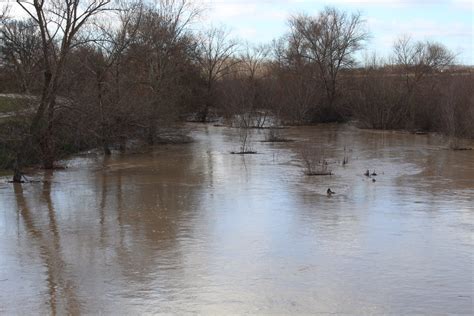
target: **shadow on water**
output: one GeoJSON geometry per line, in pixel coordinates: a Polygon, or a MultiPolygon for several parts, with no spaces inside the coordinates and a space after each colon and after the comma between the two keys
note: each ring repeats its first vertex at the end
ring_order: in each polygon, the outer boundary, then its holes
{"type": "Polygon", "coordinates": [[[31,243],[37,246],[42,260],[46,269],[46,279],[49,297],[48,301],[51,314],[55,315],[59,312],[64,311],[69,314],[76,314],[80,312],[81,304],[75,292],[76,286],[72,277],[67,274],[68,264],[63,260],[62,256],[60,235],[56,219],[56,215],[51,198],[51,173],[45,173],[44,182],[42,189],[41,199],[46,206],[47,210],[49,224],[46,230],[35,224],[36,216],[29,208],[25,198],[23,188],[21,184],[14,184],[13,186],[19,213],[26,230],[31,243]]]}

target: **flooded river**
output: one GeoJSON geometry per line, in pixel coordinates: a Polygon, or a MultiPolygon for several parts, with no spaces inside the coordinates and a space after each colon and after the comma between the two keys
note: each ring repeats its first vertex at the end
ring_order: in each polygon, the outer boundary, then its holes
{"type": "Polygon", "coordinates": [[[239,134],[237,129],[192,124],[192,144],[158,146],[152,152],[112,156],[108,159],[92,155],[67,160],[68,169],[52,173],[41,171],[31,177],[44,182],[12,186],[4,178],[0,184],[0,314],[137,314],[160,313],[187,314],[313,314],[317,313],[369,315],[398,314],[473,314],[474,242],[474,151],[449,151],[439,136],[366,131],[343,125],[290,128],[281,131],[295,142],[263,143],[265,131],[255,131],[252,140],[256,155],[231,155],[239,146],[239,134]],[[306,176],[298,152],[309,145],[322,149],[334,176],[306,176]],[[377,173],[376,182],[362,174],[368,169],[377,173]],[[345,146],[349,163],[342,167],[345,146]],[[328,187],[337,193],[331,197],[325,195],[328,187]]]}

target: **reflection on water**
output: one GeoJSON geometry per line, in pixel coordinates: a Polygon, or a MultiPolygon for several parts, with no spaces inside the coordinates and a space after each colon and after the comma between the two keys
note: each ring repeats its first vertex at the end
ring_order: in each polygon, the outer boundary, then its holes
{"type": "Polygon", "coordinates": [[[67,170],[35,175],[42,182],[20,185],[0,184],[0,313],[28,314],[33,311],[42,314],[113,313],[264,313],[437,314],[469,314],[473,312],[474,153],[446,151],[438,137],[362,131],[346,126],[330,126],[286,129],[283,133],[296,142],[274,144],[256,142],[264,138],[264,131],[255,131],[254,146],[260,154],[248,156],[230,155],[238,146],[238,130],[196,125],[193,133],[196,143],[158,147],[149,153],[71,159],[67,170]],[[297,151],[310,144],[323,149],[335,175],[328,177],[306,177],[303,173],[297,151]],[[379,174],[375,183],[362,174],[367,168],[379,174]],[[349,164],[343,167],[344,146],[349,154],[349,164]],[[337,194],[329,198],[324,193],[329,186],[337,194]]]}

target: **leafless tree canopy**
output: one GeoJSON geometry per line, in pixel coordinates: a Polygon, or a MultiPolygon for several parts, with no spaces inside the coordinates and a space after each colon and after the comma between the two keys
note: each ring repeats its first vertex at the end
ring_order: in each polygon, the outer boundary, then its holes
{"type": "Polygon", "coordinates": [[[1,38],[3,43],[0,47],[4,60],[5,68],[9,69],[14,73],[17,84],[20,88],[20,92],[28,94],[30,91],[40,68],[39,66],[41,53],[41,40],[36,28],[36,24],[32,19],[22,20],[10,20],[7,19],[3,20],[3,26],[0,30],[1,38]]]}
{"type": "Polygon", "coordinates": [[[251,151],[251,128],[272,128],[269,139],[278,140],[277,128],[282,124],[305,124],[318,122],[353,121],[364,128],[395,129],[442,132],[454,139],[459,136],[473,137],[474,108],[472,68],[456,66],[455,55],[439,42],[415,41],[406,35],[395,42],[391,56],[384,60],[373,55],[366,58],[365,63],[357,63],[356,57],[369,38],[362,15],[358,13],[349,13],[330,7],[313,16],[302,14],[289,17],[288,33],[268,44],[250,44],[236,41],[224,26],[205,28],[199,27],[198,22],[203,12],[192,0],[121,1],[101,0],[30,0],[11,3],[24,11],[28,18],[16,19],[9,15],[5,5],[0,13],[0,91],[20,95],[17,101],[0,96],[0,113],[7,111],[0,120],[0,166],[15,169],[15,181],[21,181],[21,170],[25,165],[41,163],[45,168],[52,168],[58,159],[85,149],[100,148],[108,155],[115,150],[125,151],[131,143],[155,144],[162,141],[161,135],[183,120],[209,122],[218,115],[240,129],[241,151],[251,151]]]}
{"type": "Polygon", "coordinates": [[[453,64],[455,57],[445,46],[440,43],[432,42],[428,41],[424,42],[420,41],[414,43],[409,36],[403,36],[394,43],[394,53],[395,63],[403,67],[403,69],[407,78],[407,84],[415,84],[428,74],[441,71],[453,64]]]}
{"type": "Polygon", "coordinates": [[[359,13],[350,15],[335,8],[327,8],[315,17],[304,15],[293,16],[290,20],[290,26],[292,30],[291,38],[294,48],[292,48],[293,54],[298,55],[317,65],[319,69],[319,76],[323,83],[326,91],[328,106],[332,107],[335,101],[337,94],[337,82],[338,76],[341,70],[353,67],[355,64],[354,53],[361,49],[364,43],[368,39],[368,35],[364,28],[364,21],[359,13]]]}
{"type": "Polygon", "coordinates": [[[212,27],[199,35],[198,44],[198,62],[202,70],[207,89],[207,99],[203,109],[200,114],[199,120],[205,122],[209,113],[209,109],[213,104],[214,91],[216,83],[230,73],[234,65],[239,62],[234,55],[237,51],[238,47],[238,43],[236,41],[229,38],[229,32],[224,28],[212,27]]]}

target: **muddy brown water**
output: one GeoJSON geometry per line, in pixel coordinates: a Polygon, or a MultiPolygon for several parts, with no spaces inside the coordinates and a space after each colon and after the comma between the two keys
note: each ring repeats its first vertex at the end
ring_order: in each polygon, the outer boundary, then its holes
{"type": "Polygon", "coordinates": [[[162,313],[185,314],[308,314],[323,313],[367,315],[396,314],[473,314],[474,237],[474,152],[445,150],[446,142],[438,136],[366,131],[343,125],[331,125],[285,129],[281,133],[296,141],[285,143],[260,143],[266,131],[254,131],[252,138],[256,155],[229,155],[230,151],[238,149],[238,130],[220,127],[192,125],[193,144],[159,146],[147,153],[112,156],[105,160],[99,156],[82,156],[67,161],[68,169],[52,173],[38,172],[31,177],[47,182],[13,186],[2,181],[0,185],[0,314],[141,314],[162,313]],[[308,145],[322,149],[334,176],[306,177],[297,152],[308,145]],[[362,175],[366,169],[377,171],[376,182],[362,175]],[[344,146],[350,163],[343,167],[344,146]],[[337,193],[330,198],[325,195],[328,187],[337,193]]]}

